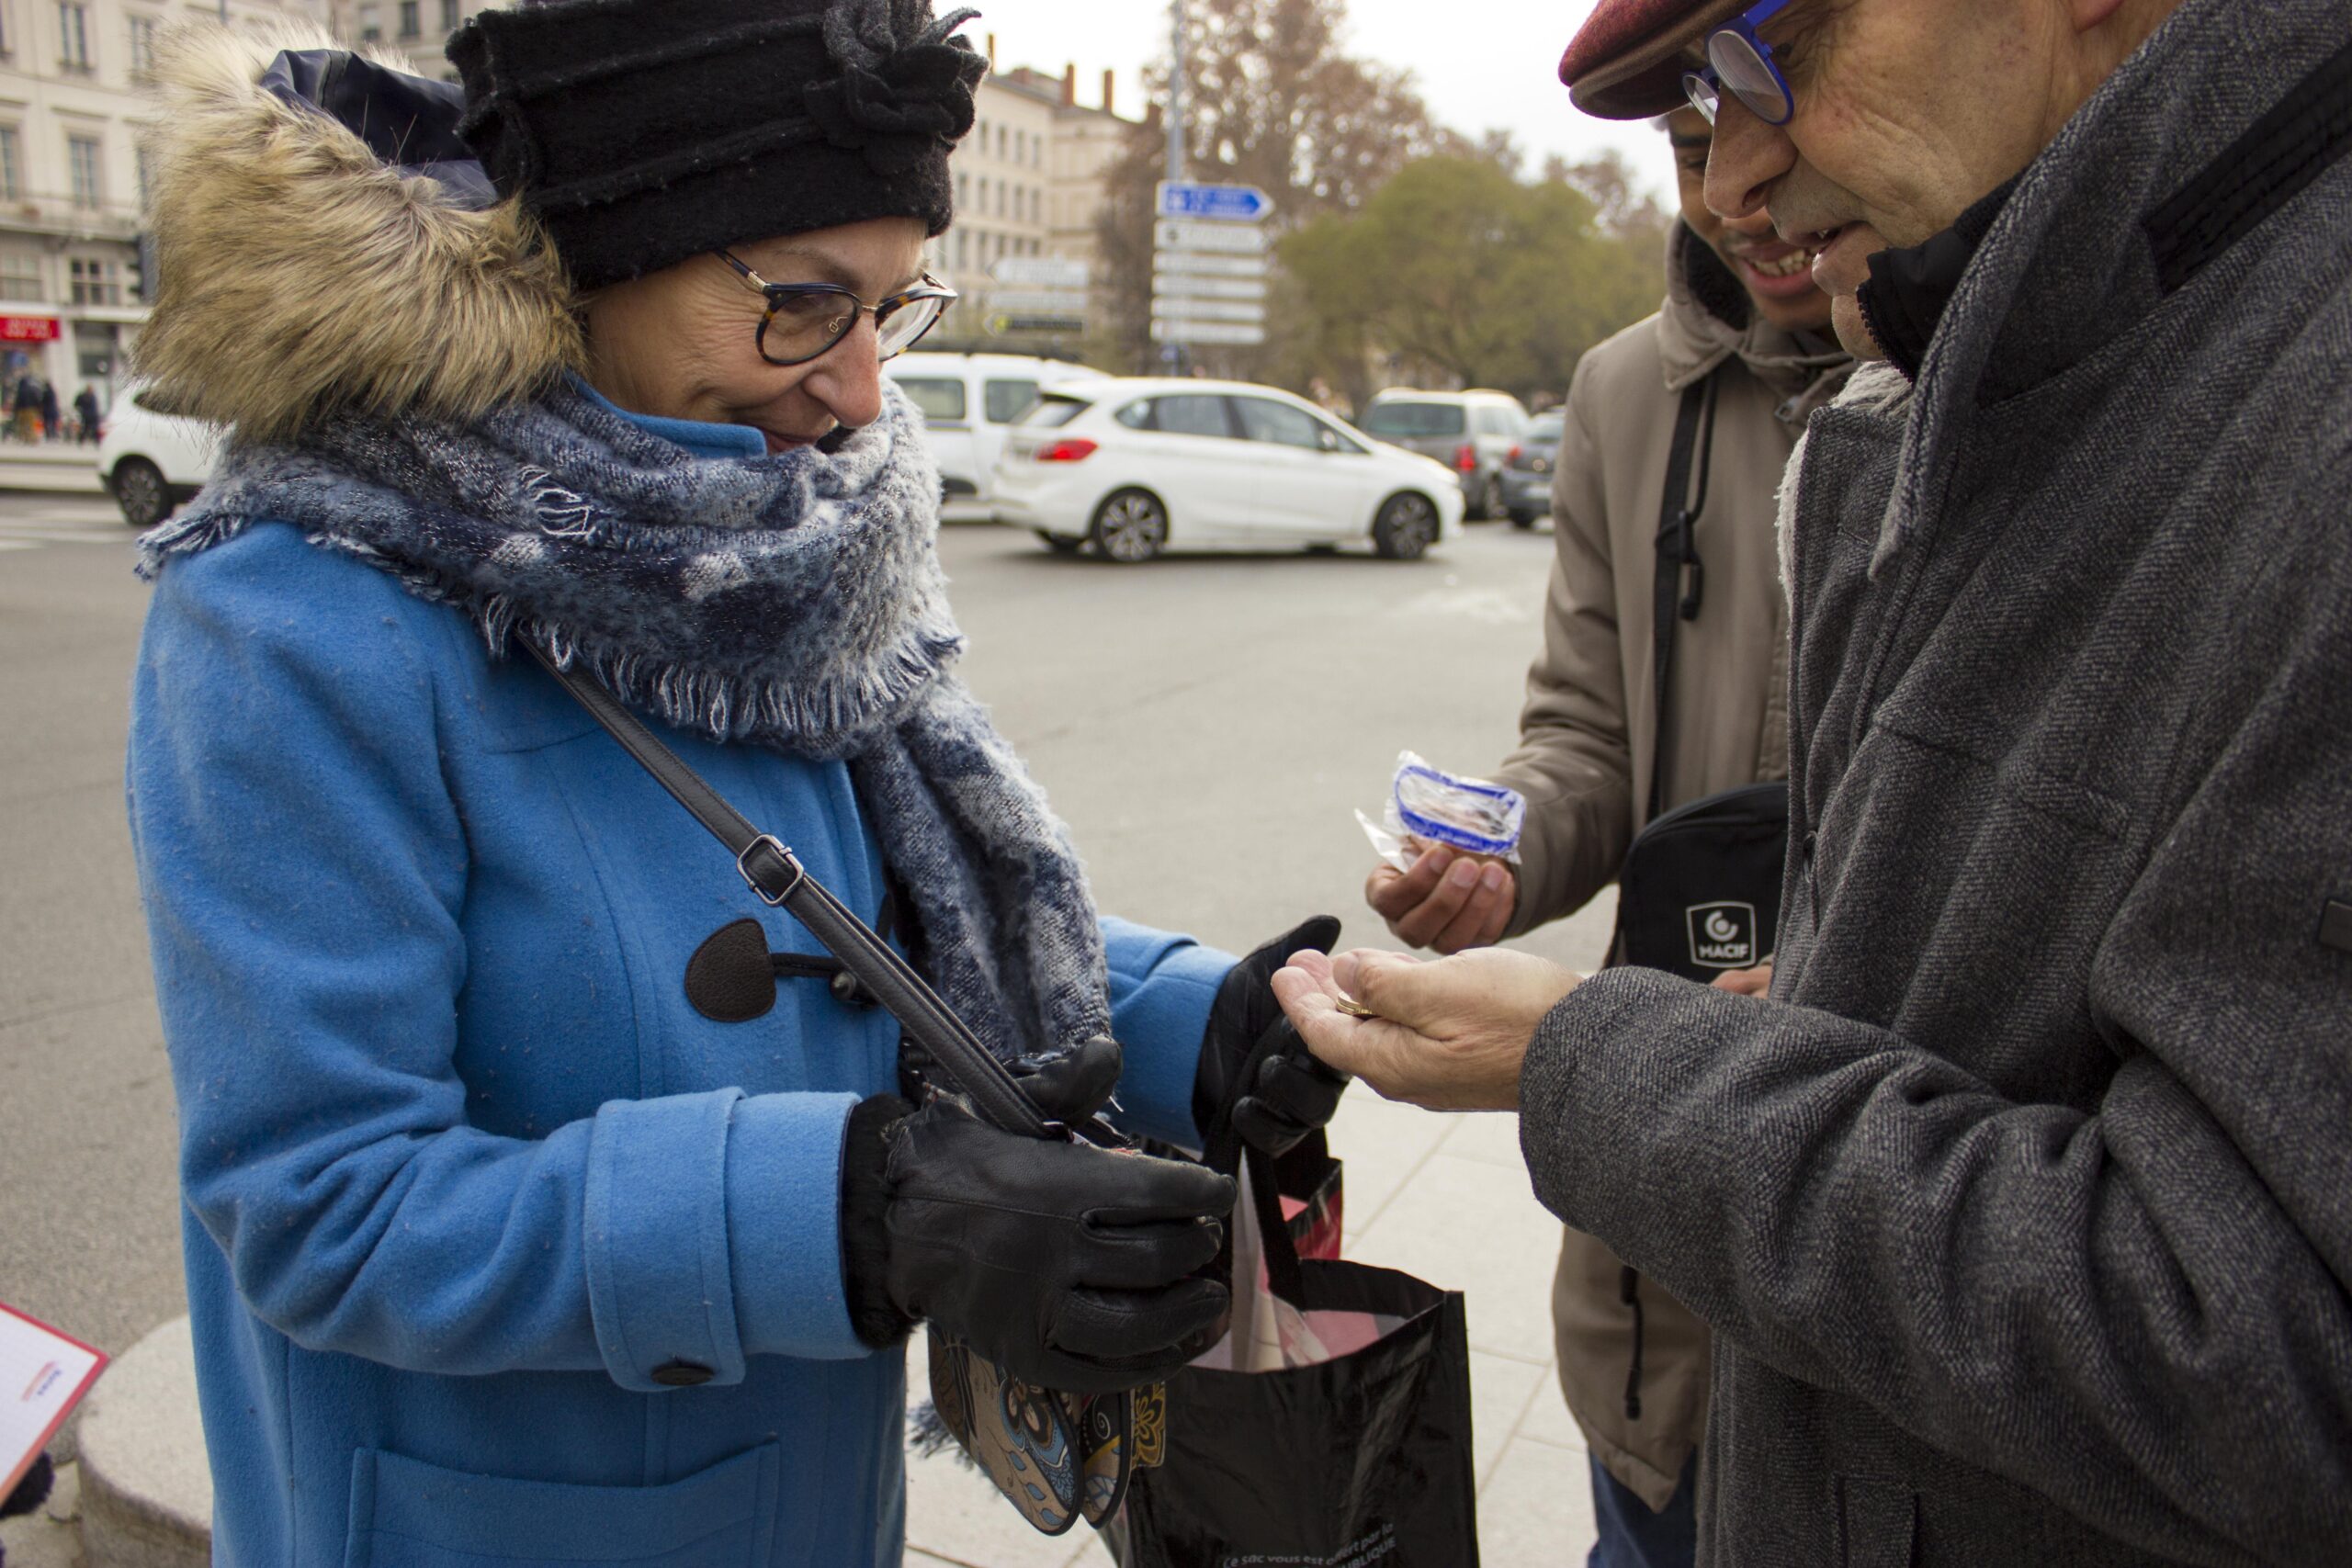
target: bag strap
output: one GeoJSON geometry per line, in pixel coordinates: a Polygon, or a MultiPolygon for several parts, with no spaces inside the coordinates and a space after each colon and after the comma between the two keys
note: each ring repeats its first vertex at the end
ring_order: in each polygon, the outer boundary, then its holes
{"type": "MultiPolygon", "coordinates": [[[[1269,1029],[1252,1048],[1204,1134],[1202,1162],[1208,1169],[1233,1177],[1246,1168],[1272,1291],[1295,1304],[1300,1301],[1301,1275],[1300,1260],[1280,1205],[1279,1179],[1274,1158],[1243,1141],[1233,1122],[1233,1109],[1245,1093],[1243,1086],[1256,1083],[1262,1064],[1283,1048],[1282,1031],[1269,1029]]],[[[1213,1269],[1215,1275],[1230,1280],[1233,1264],[1233,1229],[1228,1224],[1213,1269]]]]}
{"type": "Polygon", "coordinates": [[[1705,574],[1696,547],[1695,530],[1709,492],[1720,371],[1690,385],[1682,393],[1662,493],[1660,526],[1656,538],[1657,565],[1653,608],[1654,675],[1657,714],[1652,781],[1647,818],[1654,821],[1665,809],[1667,772],[1670,759],[1671,680],[1679,623],[1698,618],[1703,597],[1705,574]],[[1694,497],[1691,481],[1694,454],[1698,455],[1698,480],[1694,497]]]}
{"type": "Polygon", "coordinates": [[[918,973],[808,872],[789,848],[755,827],[670,750],[582,668],[562,669],[543,649],[526,643],[534,658],[676,799],[734,856],[738,871],[762,901],[790,912],[899,1021],[909,1035],[953,1081],[984,1120],[1004,1131],[1039,1138],[1056,1137],[1061,1129],[1046,1121],[1007,1070],[918,973]]]}

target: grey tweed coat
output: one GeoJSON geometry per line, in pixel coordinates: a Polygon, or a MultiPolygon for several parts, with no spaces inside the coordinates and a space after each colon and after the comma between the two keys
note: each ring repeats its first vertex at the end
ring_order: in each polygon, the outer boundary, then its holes
{"type": "Polygon", "coordinates": [[[1792,509],[1792,855],[1774,999],[1758,1002],[1630,970],[1591,979],[1544,1021],[1523,1072],[1523,1145],[1539,1195],[1712,1321],[1719,1345],[1702,1506],[1702,1562],[1748,1568],[1927,1564],[2352,1563],[2352,9],[2341,0],[2189,0],[2025,173],[1949,309],[1912,399],[1873,403],[1863,385],[1812,423],[1792,509]]]}

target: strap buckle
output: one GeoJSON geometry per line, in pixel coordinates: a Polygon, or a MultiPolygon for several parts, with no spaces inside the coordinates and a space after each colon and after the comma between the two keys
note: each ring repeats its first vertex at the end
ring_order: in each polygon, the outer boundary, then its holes
{"type": "Polygon", "coordinates": [[[771,907],[781,907],[808,877],[805,868],[789,849],[773,836],[763,834],[752,840],[737,859],[737,869],[755,895],[771,907]],[[789,873],[789,879],[779,891],[772,893],[769,888],[777,871],[789,873]],[[753,869],[755,856],[763,863],[759,870],[753,869]]]}

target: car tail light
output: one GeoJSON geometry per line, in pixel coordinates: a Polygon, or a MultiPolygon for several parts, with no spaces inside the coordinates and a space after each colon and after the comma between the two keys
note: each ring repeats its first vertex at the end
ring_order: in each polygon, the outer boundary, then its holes
{"type": "Polygon", "coordinates": [[[1506,458],[1507,465],[1517,465],[1523,456],[1523,447],[1518,445],[1514,445],[1510,449],[1506,458]]]}
{"type": "Polygon", "coordinates": [[[1035,460],[1043,463],[1073,463],[1084,460],[1099,449],[1099,444],[1089,439],[1064,437],[1039,448],[1035,460]]]}
{"type": "Polygon", "coordinates": [[[1465,474],[1475,472],[1478,465],[1476,446],[1465,444],[1459,448],[1455,456],[1455,466],[1459,471],[1465,474]]]}

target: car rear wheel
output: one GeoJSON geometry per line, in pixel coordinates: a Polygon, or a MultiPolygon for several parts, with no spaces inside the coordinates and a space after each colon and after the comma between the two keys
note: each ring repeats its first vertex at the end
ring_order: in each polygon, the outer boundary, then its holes
{"type": "Polygon", "coordinates": [[[1150,560],[1163,549],[1170,535],[1167,509],[1157,497],[1145,491],[1131,489],[1114,492],[1099,506],[1089,534],[1098,552],[1106,558],[1126,565],[1150,560]]]}
{"type": "Polygon", "coordinates": [[[1056,554],[1068,555],[1076,553],[1086,541],[1081,537],[1058,534],[1044,529],[1035,529],[1035,533],[1037,538],[1056,554]]]}
{"type": "Polygon", "coordinates": [[[1438,536],[1440,525],[1436,505],[1424,495],[1406,491],[1391,498],[1380,509],[1373,527],[1373,540],[1379,555],[1385,558],[1405,560],[1419,559],[1438,536]]]}
{"type": "Polygon", "coordinates": [[[116,466],[111,480],[112,492],[129,525],[143,529],[154,527],[171,515],[175,507],[167,483],[161,470],[152,461],[136,457],[122,458],[116,466]]]}

